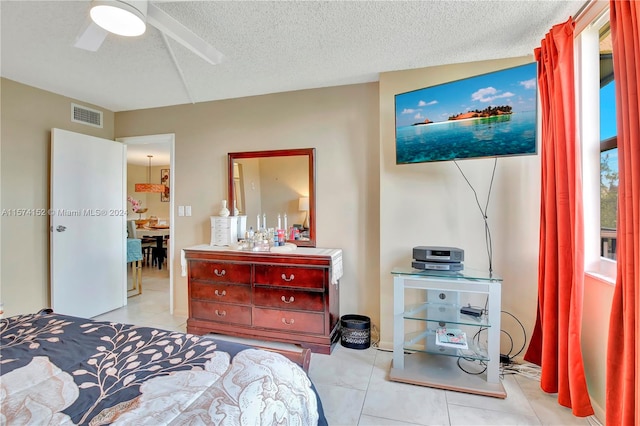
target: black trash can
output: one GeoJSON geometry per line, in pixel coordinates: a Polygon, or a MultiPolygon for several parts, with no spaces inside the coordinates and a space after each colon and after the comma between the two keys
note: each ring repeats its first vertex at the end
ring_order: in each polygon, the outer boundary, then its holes
{"type": "Polygon", "coordinates": [[[370,347],[371,334],[370,329],[371,322],[369,317],[353,314],[341,316],[341,342],[342,346],[353,349],[366,349],[370,347]]]}

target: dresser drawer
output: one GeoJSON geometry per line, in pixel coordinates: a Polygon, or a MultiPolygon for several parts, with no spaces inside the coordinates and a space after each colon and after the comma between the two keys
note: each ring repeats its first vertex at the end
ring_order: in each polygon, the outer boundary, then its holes
{"type": "Polygon", "coordinates": [[[239,324],[246,325],[251,325],[251,307],[247,306],[191,300],[191,312],[190,316],[193,318],[225,323],[239,324]]]}
{"type": "Polygon", "coordinates": [[[231,234],[229,229],[213,229],[212,227],[212,235],[216,238],[229,238],[231,234]]]}
{"type": "Polygon", "coordinates": [[[254,327],[258,327],[275,329],[283,331],[288,331],[303,332],[313,334],[324,334],[324,315],[320,313],[309,313],[294,311],[271,309],[253,307],[253,313],[254,327]]]}
{"type": "Polygon", "coordinates": [[[287,288],[264,287],[256,286],[254,289],[254,305],[283,309],[304,310],[319,311],[324,312],[324,294],[321,292],[312,292],[308,291],[294,290],[287,288]]]}
{"type": "Polygon", "coordinates": [[[214,229],[218,231],[223,231],[228,232],[232,227],[230,222],[226,221],[212,221],[212,229],[214,229]]]}
{"type": "Polygon", "coordinates": [[[190,289],[190,298],[195,299],[217,302],[249,304],[251,303],[251,287],[248,285],[239,285],[215,283],[192,281],[190,289]]]}
{"type": "Polygon", "coordinates": [[[214,228],[225,229],[229,229],[233,227],[237,227],[237,223],[238,217],[236,216],[228,216],[224,217],[218,216],[211,216],[211,227],[214,228]]]}
{"type": "Polygon", "coordinates": [[[189,278],[193,280],[205,280],[223,283],[234,283],[247,284],[251,282],[251,265],[245,264],[238,264],[222,262],[196,261],[189,261],[189,278]]]}
{"type": "MultiPolygon", "coordinates": [[[[184,249],[188,267],[189,318],[187,322],[187,332],[197,334],[216,333],[262,340],[272,340],[298,344],[315,352],[329,354],[339,338],[339,287],[330,283],[330,274],[339,250],[333,249],[311,251],[307,257],[303,249],[298,253],[264,253],[225,249],[210,245],[200,245],[184,249]]],[[[233,222],[228,218],[213,217],[211,238],[224,243],[235,228],[223,225],[233,222]]],[[[246,227],[246,216],[242,223],[246,227]]]]}
{"type": "Polygon", "coordinates": [[[255,278],[254,282],[257,284],[303,288],[310,288],[323,289],[325,279],[326,269],[315,268],[290,267],[275,265],[255,265],[255,278]]]}

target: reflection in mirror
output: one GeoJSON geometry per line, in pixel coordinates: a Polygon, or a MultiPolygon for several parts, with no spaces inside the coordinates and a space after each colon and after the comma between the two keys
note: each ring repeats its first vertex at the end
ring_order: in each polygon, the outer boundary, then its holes
{"type": "Polygon", "coordinates": [[[234,199],[235,204],[231,204],[239,211],[238,215],[246,215],[244,199],[245,199],[244,192],[244,181],[243,177],[242,164],[236,161],[233,166],[233,181],[235,198],[234,199]]]}
{"type": "Polygon", "coordinates": [[[228,154],[229,188],[229,196],[230,204],[238,209],[238,214],[246,216],[246,230],[264,227],[264,220],[266,217],[266,228],[288,228],[287,241],[302,246],[315,247],[316,242],[315,231],[315,178],[314,159],[315,149],[294,149],[290,150],[258,151],[228,154]],[[291,237],[297,233],[291,228],[298,228],[297,239],[291,237]]]}

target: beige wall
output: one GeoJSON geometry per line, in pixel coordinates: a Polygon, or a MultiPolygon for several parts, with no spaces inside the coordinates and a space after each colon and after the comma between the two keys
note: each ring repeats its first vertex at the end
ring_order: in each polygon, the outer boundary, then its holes
{"type": "Polygon", "coordinates": [[[582,351],[588,388],[596,416],[604,423],[606,394],[605,380],[606,376],[607,342],[609,333],[610,311],[614,290],[614,285],[607,282],[587,275],[585,278],[582,331],[582,351]]]}
{"type": "MultiPolygon", "coordinates": [[[[316,148],[317,246],[342,248],[344,253],[344,275],[340,285],[340,310],[342,314],[357,313],[370,316],[375,324],[379,324],[378,255],[379,212],[378,193],[378,84],[372,83],[293,92],[162,108],[116,113],[116,137],[175,133],[175,186],[172,190],[176,205],[192,205],[192,217],[175,217],[174,246],[176,250],[192,245],[206,243],[210,240],[210,216],[219,212],[221,200],[227,198],[226,156],[228,152],[298,148],[316,148]]],[[[187,313],[186,279],[176,274],[174,283],[175,313],[187,313]]],[[[178,255],[172,268],[179,268],[178,255]]]]}
{"type": "MultiPolygon", "coordinates": [[[[49,209],[49,172],[51,128],[58,128],[113,140],[114,130],[114,114],[99,107],[24,85],[2,78],[0,82],[1,107],[0,114],[1,138],[1,209],[49,209]],[[104,128],[99,128],[71,122],[71,102],[103,110],[104,128]]],[[[34,312],[50,305],[49,290],[49,218],[45,216],[30,216],[14,217],[5,215],[0,217],[1,243],[0,299],[4,305],[5,315],[34,312]]]]}
{"type": "MultiPolygon", "coordinates": [[[[380,258],[381,346],[390,347],[392,340],[393,295],[391,269],[395,266],[409,266],[412,259],[412,247],[422,245],[455,246],[465,250],[465,267],[488,270],[488,261],[483,220],[472,191],[453,162],[395,165],[395,144],[394,95],[533,61],[531,57],[442,66],[380,74],[380,198],[381,208],[380,258]]],[[[493,271],[504,278],[502,290],[502,310],[508,311],[522,321],[527,331],[532,330],[535,320],[537,292],[537,270],[539,215],[539,155],[499,158],[487,215],[493,243],[493,271]]],[[[494,163],[492,159],[459,160],[459,165],[477,192],[482,207],[486,201],[494,163]]],[[[502,315],[504,328],[511,334],[517,349],[524,343],[520,326],[508,316],[502,315]]],[[[502,351],[506,353],[508,347],[504,344],[502,351]]]]}
{"type": "Polygon", "coordinates": [[[308,157],[296,157],[286,157],[263,159],[259,159],[259,166],[260,176],[257,182],[261,187],[259,191],[252,191],[252,184],[245,185],[245,193],[248,199],[253,198],[253,193],[260,193],[260,208],[256,210],[248,210],[249,226],[257,223],[257,213],[266,214],[268,228],[277,226],[277,216],[281,214],[281,224],[283,225],[283,215],[287,213],[288,227],[295,223],[302,224],[305,214],[298,211],[298,199],[302,196],[309,196],[309,177],[308,157]]]}

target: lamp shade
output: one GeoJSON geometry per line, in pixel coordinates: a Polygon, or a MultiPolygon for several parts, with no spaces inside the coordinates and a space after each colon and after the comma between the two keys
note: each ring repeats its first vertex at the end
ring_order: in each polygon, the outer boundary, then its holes
{"type": "Polygon", "coordinates": [[[94,0],[90,12],[91,19],[99,26],[112,33],[124,36],[138,36],[144,33],[146,29],[146,23],[147,1],[99,0],[94,0]]]}
{"type": "Polygon", "coordinates": [[[165,185],[159,184],[141,183],[137,183],[139,184],[135,184],[135,192],[156,193],[164,193],[166,188],[165,185]]]}
{"type": "Polygon", "coordinates": [[[299,200],[299,211],[308,211],[309,209],[309,197],[300,197],[299,200]]]}
{"type": "Polygon", "coordinates": [[[146,183],[136,183],[134,187],[136,192],[155,193],[165,193],[167,187],[163,184],[153,184],[150,182],[151,178],[151,161],[152,155],[146,155],[149,159],[148,174],[148,179],[146,183]]]}
{"type": "Polygon", "coordinates": [[[303,223],[303,227],[308,230],[309,224],[308,220],[309,202],[309,197],[300,197],[299,200],[299,211],[305,211],[305,218],[303,223]]]}

